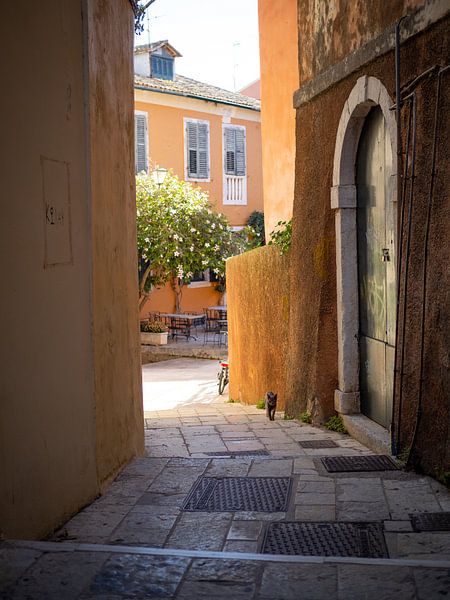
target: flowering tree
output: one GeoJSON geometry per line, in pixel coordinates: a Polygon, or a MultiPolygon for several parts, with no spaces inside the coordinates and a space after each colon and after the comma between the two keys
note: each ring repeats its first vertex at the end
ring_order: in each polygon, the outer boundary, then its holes
{"type": "Polygon", "coordinates": [[[158,186],[154,175],[139,174],[136,181],[137,195],[137,235],[139,266],[139,307],[143,307],[153,286],[162,285],[169,281],[176,295],[176,311],[180,312],[183,286],[193,278],[194,274],[210,268],[219,278],[225,275],[225,259],[246,250],[246,244],[242,237],[233,234],[224,215],[213,211],[206,193],[168,172],[163,183],[158,186]]]}

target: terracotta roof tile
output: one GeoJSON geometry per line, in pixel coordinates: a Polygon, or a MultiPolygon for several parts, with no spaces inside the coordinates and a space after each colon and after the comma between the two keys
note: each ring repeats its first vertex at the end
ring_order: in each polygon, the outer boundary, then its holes
{"type": "Polygon", "coordinates": [[[152,91],[174,94],[181,96],[192,97],[215,102],[233,105],[253,110],[260,111],[260,101],[236,92],[232,92],[209,84],[204,83],[176,74],[174,80],[166,80],[139,75],[135,75],[135,87],[152,91]]]}

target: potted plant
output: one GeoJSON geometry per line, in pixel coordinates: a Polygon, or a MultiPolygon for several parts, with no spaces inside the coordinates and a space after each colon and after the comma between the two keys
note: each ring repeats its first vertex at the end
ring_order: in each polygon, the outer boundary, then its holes
{"type": "Polygon", "coordinates": [[[140,326],[141,332],[141,343],[147,345],[163,345],[167,344],[168,338],[168,328],[166,324],[161,321],[154,320],[142,321],[140,326]]]}
{"type": "Polygon", "coordinates": [[[218,278],[218,282],[215,287],[215,289],[221,296],[219,300],[219,305],[224,306],[226,306],[227,302],[226,293],[226,283],[225,276],[222,276],[218,278]]]}

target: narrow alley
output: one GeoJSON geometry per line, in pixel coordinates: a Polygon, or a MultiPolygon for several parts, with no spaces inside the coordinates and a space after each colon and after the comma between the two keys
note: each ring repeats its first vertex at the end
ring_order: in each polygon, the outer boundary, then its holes
{"type": "Polygon", "coordinates": [[[146,442],[146,457],[133,460],[103,495],[69,521],[45,542],[6,542],[0,550],[2,569],[0,596],[6,599],[104,600],[158,598],[194,599],[249,599],[284,600],[337,598],[342,599],[428,599],[445,597],[450,591],[450,535],[448,531],[421,531],[413,515],[450,511],[450,493],[433,479],[400,470],[364,472],[329,472],[322,461],[323,457],[365,457],[373,453],[349,436],[284,418],[277,412],[275,421],[268,421],[264,410],[231,402],[226,395],[217,396],[217,362],[184,358],[143,366],[146,442]],[[359,546],[354,540],[355,531],[359,531],[359,546]],[[341,532],[332,529],[337,524],[341,532]]]}

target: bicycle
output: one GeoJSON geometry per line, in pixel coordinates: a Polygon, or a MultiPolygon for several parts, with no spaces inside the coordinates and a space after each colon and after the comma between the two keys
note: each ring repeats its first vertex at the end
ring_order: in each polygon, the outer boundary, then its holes
{"type": "Polygon", "coordinates": [[[229,365],[228,361],[220,361],[221,370],[219,371],[218,376],[218,380],[219,395],[223,394],[225,388],[229,381],[229,365]]]}

